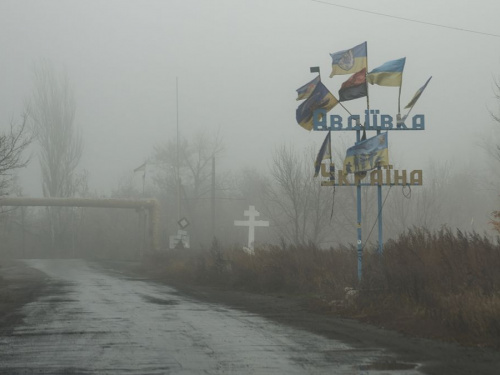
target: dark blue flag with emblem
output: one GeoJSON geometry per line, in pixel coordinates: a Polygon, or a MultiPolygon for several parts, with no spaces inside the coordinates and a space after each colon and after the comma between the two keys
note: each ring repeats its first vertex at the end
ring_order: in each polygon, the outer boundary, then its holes
{"type": "Polygon", "coordinates": [[[297,123],[307,130],[312,130],[313,126],[313,112],[318,109],[325,109],[327,112],[337,105],[338,101],[335,97],[320,80],[311,94],[296,110],[296,119],[297,123]]]}
{"type": "Polygon", "coordinates": [[[336,75],[350,74],[358,72],[362,69],[367,67],[367,42],[364,42],[350,49],[332,53],[330,55],[332,59],[332,71],[330,75],[330,78],[336,75]]]}

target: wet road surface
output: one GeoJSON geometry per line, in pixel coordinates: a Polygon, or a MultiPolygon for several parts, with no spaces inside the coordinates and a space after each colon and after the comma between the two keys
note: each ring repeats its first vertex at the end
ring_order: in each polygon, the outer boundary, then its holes
{"type": "Polygon", "coordinates": [[[101,265],[80,260],[28,260],[28,265],[43,272],[48,276],[49,292],[24,307],[25,321],[9,336],[0,337],[0,373],[5,374],[234,374],[350,374],[365,375],[372,374],[407,375],[420,374],[415,364],[400,364],[394,355],[379,348],[354,348],[346,344],[304,331],[282,326],[252,314],[198,301],[182,295],[173,288],[144,280],[133,279],[105,269],[101,265]]]}

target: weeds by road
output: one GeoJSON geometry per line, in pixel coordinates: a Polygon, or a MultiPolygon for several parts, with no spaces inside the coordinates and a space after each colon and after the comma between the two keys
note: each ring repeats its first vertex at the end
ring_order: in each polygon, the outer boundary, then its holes
{"type": "Polygon", "coordinates": [[[446,340],[474,346],[486,346],[500,348],[500,259],[500,244],[476,233],[469,234],[444,228],[434,233],[416,228],[408,231],[395,240],[386,243],[383,256],[371,250],[365,251],[363,263],[364,267],[362,283],[357,283],[357,256],[355,248],[341,248],[324,250],[311,246],[269,246],[256,249],[254,255],[250,255],[239,249],[221,247],[216,240],[208,250],[178,250],[166,252],[149,258],[146,264],[148,271],[156,277],[177,282],[217,286],[233,289],[264,293],[284,293],[307,296],[310,309],[328,314],[354,318],[380,326],[419,336],[446,340]]]}

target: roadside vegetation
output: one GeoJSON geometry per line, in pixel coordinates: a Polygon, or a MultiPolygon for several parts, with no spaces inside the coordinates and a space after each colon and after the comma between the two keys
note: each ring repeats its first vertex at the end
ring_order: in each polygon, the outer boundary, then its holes
{"type": "Polygon", "coordinates": [[[433,232],[419,228],[414,228],[387,242],[382,256],[371,250],[364,251],[362,283],[357,283],[357,257],[355,248],[342,247],[322,250],[314,246],[265,246],[255,249],[255,255],[247,254],[239,248],[222,248],[215,239],[210,249],[201,250],[178,250],[166,252],[148,259],[147,270],[156,277],[172,282],[204,285],[264,293],[278,293],[303,298],[314,311],[359,319],[385,327],[421,336],[459,342],[470,345],[500,347],[500,260],[500,242],[475,233],[454,232],[446,228],[433,232]]]}

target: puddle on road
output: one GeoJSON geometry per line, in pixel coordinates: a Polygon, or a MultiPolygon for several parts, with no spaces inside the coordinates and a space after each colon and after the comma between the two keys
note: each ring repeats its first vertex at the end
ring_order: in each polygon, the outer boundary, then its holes
{"type": "Polygon", "coordinates": [[[411,370],[415,369],[418,365],[414,363],[406,363],[400,362],[388,361],[386,362],[375,362],[365,365],[359,366],[360,370],[391,371],[398,371],[411,370]]]}
{"type": "Polygon", "coordinates": [[[381,362],[375,362],[365,365],[359,366],[360,370],[365,370],[386,371],[399,371],[410,370],[414,369],[419,365],[411,363],[405,363],[393,361],[385,361],[381,362]]]}
{"type": "Polygon", "coordinates": [[[176,300],[168,299],[163,299],[150,296],[143,295],[142,298],[147,302],[153,303],[159,305],[178,305],[180,301],[176,300]]]}

